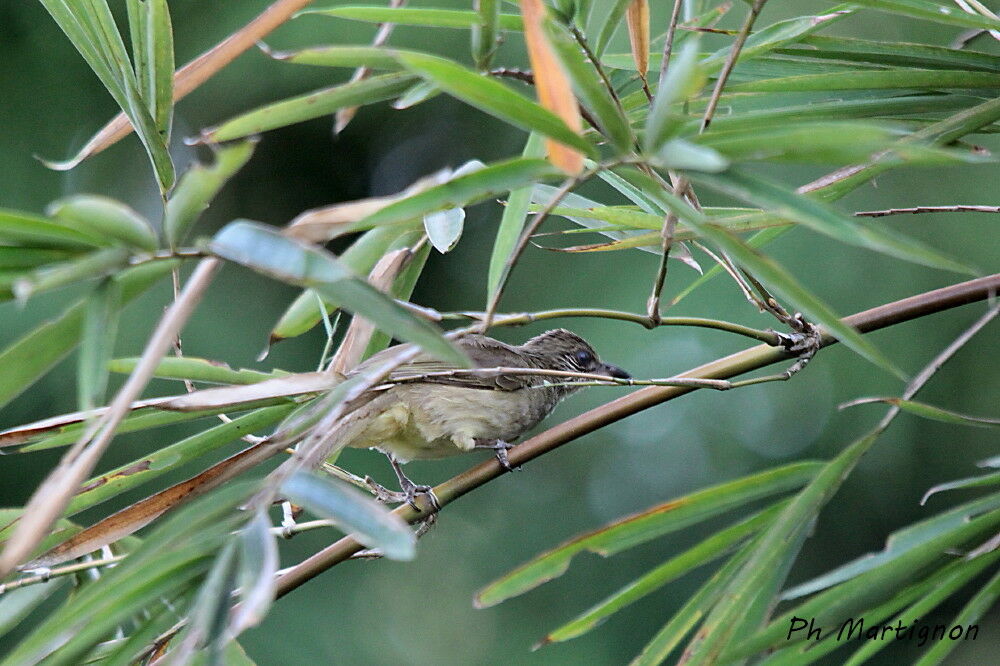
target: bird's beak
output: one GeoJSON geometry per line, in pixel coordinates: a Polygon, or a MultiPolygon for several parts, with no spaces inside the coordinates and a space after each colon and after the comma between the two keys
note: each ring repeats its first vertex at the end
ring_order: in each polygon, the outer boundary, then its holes
{"type": "Polygon", "coordinates": [[[619,367],[617,366],[605,363],[603,366],[603,374],[616,378],[623,379],[631,379],[631,375],[619,367]]]}

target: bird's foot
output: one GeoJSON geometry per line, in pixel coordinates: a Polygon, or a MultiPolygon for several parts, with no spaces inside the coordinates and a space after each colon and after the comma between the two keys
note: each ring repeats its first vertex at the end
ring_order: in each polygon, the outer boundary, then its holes
{"type": "Polygon", "coordinates": [[[415,484],[405,477],[401,480],[401,491],[392,491],[375,481],[371,477],[365,476],[365,482],[373,492],[377,501],[388,504],[408,504],[417,511],[422,511],[416,500],[417,495],[425,496],[433,511],[439,510],[440,504],[433,492],[431,486],[415,484]]]}
{"type": "Polygon", "coordinates": [[[498,462],[505,471],[509,472],[515,470],[509,462],[508,451],[514,445],[502,440],[477,439],[474,447],[477,448],[493,450],[498,462]]]}

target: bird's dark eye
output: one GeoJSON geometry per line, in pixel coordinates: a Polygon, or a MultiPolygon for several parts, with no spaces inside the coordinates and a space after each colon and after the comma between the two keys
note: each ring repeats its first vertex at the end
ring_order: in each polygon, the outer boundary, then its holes
{"type": "Polygon", "coordinates": [[[580,350],[575,353],[574,358],[578,365],[582,367],[585,367],[589,365],[594,361],[594,357],[592,353],[586,350],[580,350]]]}

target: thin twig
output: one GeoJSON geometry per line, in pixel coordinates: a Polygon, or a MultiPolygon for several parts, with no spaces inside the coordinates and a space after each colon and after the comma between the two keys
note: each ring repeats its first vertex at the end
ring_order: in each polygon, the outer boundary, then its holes
{"type": "Polygon", "coordinates": [[[669,22],[662,53],[662,58],[658,82],[657,95],[662,94],[663,86],[669,67],[669,61],[672,54],[673,44],[679,18],[680,10],[685,0],[675,0],[669,22]]]}
{"type": "Polygon", "coordinates": [[[710,124],[713,117],[725,85],[735,65],[744,44],[766,0],[754,0],[747,17],[733,44],[722,69],[719,74],[714,88],[705,111],[702,121],[700,131],[704,132],[710,124]]]}
{"type": "Polygon", "coordinates": [[[974,205],[949,205],[947,206],[924,206],[904,208],[893,208],[881,210],[855,212],[853,216],[864,217],[879,217],[902,214],[944,213],[953,212],[969,212],[992,213],[1000,213],[1000,206],[974,205]]]}
{"type": "MultiPolygon", "coordinates": [[[[510,465],[518,466],[599,428],[643,410],[696,390],[689,387],[648,387],[622,397],[553,427],[513,448],[508,453],[510,465]]],[[[961,283],[891,303],[845,318],[844,322],[864,333],[901,323],[933,313],[993,297],[1000,291],[1000,273],[961,283]]],[[[314,577],[349,558],[364,547],[352,537],[347,536],[286,571],[276,582],[276,597],[282,597],[314,577]]],[[[717,360],[685,373],[692,378],[723,379],[764,367],[789,357],[783,350],[761,345],[717,360]]],[[[497,460],[491,460],[475,466],[434,488],[433,492],[441,507],[506,473],[497,460]]],[[[431,507],[420,496],[420,511],[406,505],[398,506],[393,512],[408,522],[414,522],[426,516],[431,507]]],[[[820,346],[830,346],[838,341],[824,332],[820,341],[820,346]]]]}
{"type": "Polygon", "coordinates": [[[41,571],[25,572],[33,574],[4,583],[0,583],[0,596],[9,591],[30,585],[44,583],[54,578],[114,565],[126,558],[126,554],[98,559],[94,559],[86,561],[49,569],[45,568],[41,571]]]}

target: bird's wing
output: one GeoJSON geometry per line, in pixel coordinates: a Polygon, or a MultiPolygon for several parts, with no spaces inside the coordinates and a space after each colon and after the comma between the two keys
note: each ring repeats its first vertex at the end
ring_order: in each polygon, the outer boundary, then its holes
{"type": "MultiPolygon", "coordinates": [[[[530,367],[524,356],[511,346],[488,337],[475,335],[469,335],[458,340],[456,344],[463,349],[477,367],[483,368],[498,367],[530,367]]],[[[426,382],[490,390],[515,390],[539,384],[539,378],[526,375],[484,377],[462,376],[426,378],[426,382]]],[[[457,370],[458,366],[437,359],[422,353],[410,361],[396,368],[389,376],[390,381],[413,375],[457,370]]],[[[359,368],[369,367],[384,360],[399,349],[394,347],[378,353],[364,362],[359,368]]]]}

